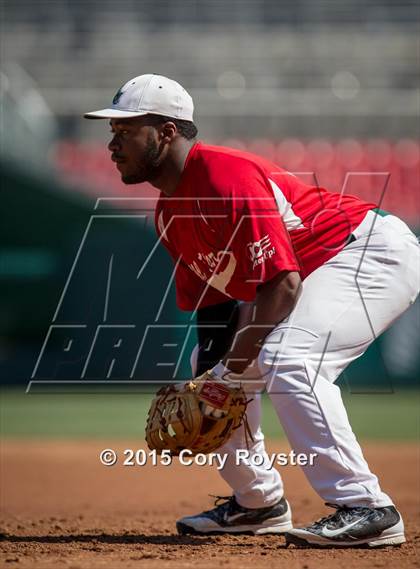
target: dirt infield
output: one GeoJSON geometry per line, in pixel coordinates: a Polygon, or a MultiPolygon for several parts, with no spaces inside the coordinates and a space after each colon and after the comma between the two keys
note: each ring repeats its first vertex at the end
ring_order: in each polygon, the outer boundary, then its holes
{"type": "MultiPolygon", "coordinates": [[[[174,522],[177,517],[198,511],[212,504],[209,493],[227,495],[228,488],[211,467],[181,466],[176,462],[171,466],[101,466],[98,456],[103,448],[111,447],[120,453],[126,448],[139,448],[136,442],[85,441],[69,442],[7,440],[1,444],[1,567],[38,568],[66,567],[73,569],[100,568],[164,568],[187,567],[206,568],[223,567],[307,569],[341,567],[362,569],[369,567],[398,568],[419,566],[418,549],[420,534],[418,484],[419,476],[419,454],[417,445],[383,443],[364,445],[366,455],[373,469],[380,474],[384,490],[392,494],[406,521],[408,543],[399,548],[376,550],[299,550],[292,547],[285,549],[283,538],[273,536],[257,537],[242,536],[180,537],[174,532],[174,522]]],[[[282,467],[288,498],[292,505],[295,525],[309,522],[328,511],[308,485],[299,467],[282,467]]],[[[289,452],[286,446],[277,443],[268,445],[269,452],[289,452]]]]}

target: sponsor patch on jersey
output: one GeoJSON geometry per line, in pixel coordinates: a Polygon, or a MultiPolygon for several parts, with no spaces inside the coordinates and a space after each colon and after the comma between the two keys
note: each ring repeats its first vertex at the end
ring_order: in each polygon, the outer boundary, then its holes
{"type": "Polygon", "coordinates": [[[247,246],[250,258],[253,264],[253,270],[258,265],[264,263],[265,261],[273,256],[276,250],[274,246],[272,246],[270,238],[268,234],[267,234],[259,240],[254,242],[248,243],[247,246]]]}
{"type": "Polygon", "coordinates": [[[217,408],[222,408],[226,402],[229,395],[229,389],[224,386],[212,381],[206,381],[203,385],[200,394],[200,398],[206,401],[213,406],[217,408]]]}

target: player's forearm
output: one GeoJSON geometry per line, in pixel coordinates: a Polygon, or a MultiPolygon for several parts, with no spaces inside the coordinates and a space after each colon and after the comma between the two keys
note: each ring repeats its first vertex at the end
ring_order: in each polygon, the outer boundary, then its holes
{"type": "Polygon", "coordinates": [[[223,364],[235,373],[242,373],[257,357],[266,336],[274,329],[276,325],[287,317],[293,309],[300,293],[301,285],[299,274],[295,271],[279,275],[260,287],[254,304],[245,305],[240,317],[237,330],[231,347],[222,360],[223,364]]]}
{"type": "Polygon", "coordinates": [[[238,328],[238,303],[235,299],[220,304],[198,309],[197,314],[197,328],[198,344],[199,348],[197,356],[196,376],[199,376],[219,362],[226,352],[226,347],[231,345],[235,333],[238,328]]]}

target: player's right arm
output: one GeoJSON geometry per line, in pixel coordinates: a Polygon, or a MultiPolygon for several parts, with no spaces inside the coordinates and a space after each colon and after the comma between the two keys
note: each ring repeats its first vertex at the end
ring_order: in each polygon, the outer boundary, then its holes
{"type": "Polygon", "coordinates": [[[297,301],[301,291],[301,280],[298,271],[282,271],[268,281],[258,286],[255,301],[251,304],[252,314],[245,315],[239,324],[237,332],[231,346],[227,347],[227,352],[222,361],[223,365],[235,373],[241,374],[257,357],[267,335],[274,329],[277,324],[285,319],[292,311],[297,301]]]}

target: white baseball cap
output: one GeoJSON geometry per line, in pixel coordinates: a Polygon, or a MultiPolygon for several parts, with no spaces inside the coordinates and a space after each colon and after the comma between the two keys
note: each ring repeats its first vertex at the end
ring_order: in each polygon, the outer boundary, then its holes
{"type": "Polygon", "coordinates": [[[177,82],[164,76],[153,74],[144,74],[130,80],[118,90],[113,99],[111,107],[96,111],[85,113],[84,117],[90,119],[121,118],[127,118],[145,115],[150,113],[193,122],[193,115],[194,107],[192,98],[184,88],[177,82]]]}

